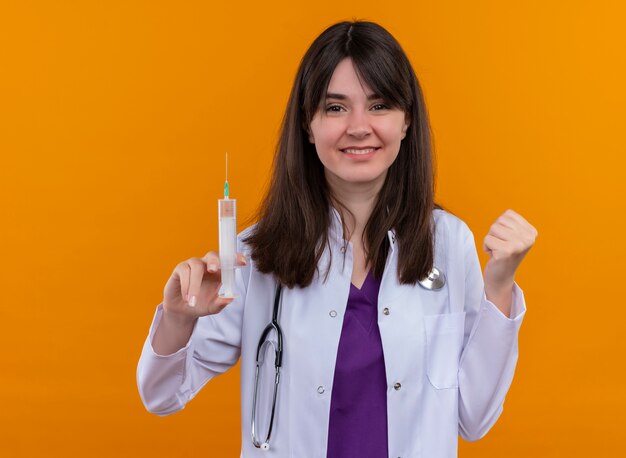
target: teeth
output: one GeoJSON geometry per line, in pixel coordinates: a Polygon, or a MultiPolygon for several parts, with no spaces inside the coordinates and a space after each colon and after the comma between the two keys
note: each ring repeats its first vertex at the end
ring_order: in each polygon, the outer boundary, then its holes
{"type": "Polygon", "coordinates": [[[373,148],[369,148],[371,149],[348,149],[342,150],[345,152],[351,154],[362,155],[370,153],[376,150],[373,148]]]}

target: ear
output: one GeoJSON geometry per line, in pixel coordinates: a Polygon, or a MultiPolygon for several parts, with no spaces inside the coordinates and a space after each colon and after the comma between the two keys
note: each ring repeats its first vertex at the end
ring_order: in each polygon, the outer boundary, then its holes
{"type": "Polygon", "coordinates": [[[307,133],[309,142],[312,144],[315,144],[315,142],[310,126],[307,126],[303,123],[302,127],[305,132],[307,133]]]}
{"type": "Polygon", "coordinates": [[[401,139],[403,139],[406,137],[406,133],[410,125],[410,121],[409,117],[405,115],[405,121],[404,126],[403,126],[401,131],[402,135],[401,139]]]}

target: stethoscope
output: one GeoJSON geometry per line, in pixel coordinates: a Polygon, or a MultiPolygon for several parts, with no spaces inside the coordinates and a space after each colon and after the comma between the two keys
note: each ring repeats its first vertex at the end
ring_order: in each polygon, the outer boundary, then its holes
{"type": "Polygon", "coordinates": [[[261,334],[257,348],[256,357],[255,382],[253,401],[251,425],[252,437],[252,441],[255,447],[264,450],[269,450],[269,443],[273,425],[280,374],[280,369],[282,365],[283,340],[282,331],[278,323],[278,315],[282,293],[282,285],[278,283],[276,289],[271,322],[265,328],[261,334]],[[265,348],[268,345],[272,346],[275,353],[275,377],[271,413],[269,425],[267,433],[263,442],[258,440],[256,434],[256,413],[259,375],[260,369],[264,361],[265,348]],[[267,338],[272,331],[276,331],[276,344],[267,338]]]}
{"type": "MultiPolygon", "coordinates": [[[[255,380],[251,421],[252,441],[255,447],[267,451],[270,447],[270,440],[273,426],[280,375],[280,370],[282,365],[283,343],[283,338],[282,331],[278,322],[278,316],[282,294],[282,286],[279,282],[276,288],[271,321],[265,328],[261,334],[257,348],[256,357],[255,380]],[[275,376],[273,392],[271,414],[267,433],[263,442],[257,437],[256,424],[257,398],[260,369],[264,361],[264,355],[268,344],[274,349],[275,355],[275,376]],[[267,339],[272,331],[276,331],[276,342],[267,339]]],[[[422,280],[418,281],[419,285],[425,289],[435,291],[442,289],[446,282],[446,278],[444,272],[433,265],[433,267],[427,277],[422,280]]]]}

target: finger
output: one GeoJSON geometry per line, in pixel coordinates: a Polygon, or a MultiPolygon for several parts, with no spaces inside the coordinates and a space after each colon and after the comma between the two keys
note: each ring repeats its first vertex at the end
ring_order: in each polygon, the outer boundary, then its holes
{"type": "Polygon", "coordinates": [[[511,215],[510,210],[508,210],[505,212],[497,218],[496,223],[502,224],[504,226],[514,229],[518,228],[520,224],[519,224],[518,220],[517,220],[511,215]]]}
{"type": "Polygon", "coordinates": [[[186,262],[182,262],[175,267],[174,273],[179,279],[181,291],[181,295],[185,301],[188,301],[188,297],[190,278],[190,267],[186,262]]]}
{"type": "Polygon", "coordinates": [[[247,263],[247,259],[244,254],[240,253],[238,253],[236,254],[238,265],[242,266],[246,266],[248,262],[247,263]]]}
{"type": "Polygon", "coordinates": [[[218,307],[222,307],[222,308],[234,301],[234,298],[228,298],[217,296],[214,301],[214,304],[218,307]]]}
{"type": "Polygon", "coordinates": [[[486,249],[485,251],[489,252],[500,251],[506,246],[507,242],[489,234],[484,238],[484,246],[486,249]]]}
{"type": "Polygon", "coordinates": [[[505,215],[512,219],[516,221],[521,225],[523,226],[527,226],[529,224],[528,223],[520,214],[516,212],[511,209],[507,209],[504,213],[504,215],[505,215]]]}
{"type": "Polygon", "coordinates": [[[211,273],[216,273],[219,269],[220,266],[219,255],[215,252],[210,251],[202,259],[206,265],[206,270],[211,273]]]}
{"type": "Polygon", "coordinates": [[[209,307],[209,313],[211,314],[215,314],[220,312],[227,306],[232,302],[234,301],[234,298],[225,298],[217,296],[216,296],[209,307]]]}
{"type": "Polygon", "coordinates": [[[515,238],[516,231],[509,227],[498,223],[494,223],[496,224],[492,225],[488,233],[488,234],[496,237],[504,241],[509,241],[515,238]]]}
{"type": "Polygon", "coordinates": [[[202,279],[205,273],[205,265],[204,261],[198,258],[190,258],[187,262],[190,268],[188,299],[188,304],[193,307],[195,307],[198,296],[199,295],[202,281],[202,279]]]}
{"type": "Polygon", "coordinates": [[[504,218],[508,218],[507,224],[513,227],[515,235],[511,240],[515,241],[519,241],[526,245],[533,245],[538,234],[537,230],[519,215],[509,215],[504,218]]]}
{"type": "Polygon", "coordinates": [[[536,230],[524,217],[510,209],[509,209],[503,214],[508,217],[510,221],[514,221],[518,226],[522,230],[532,234],[536,234],[536,230]]]}

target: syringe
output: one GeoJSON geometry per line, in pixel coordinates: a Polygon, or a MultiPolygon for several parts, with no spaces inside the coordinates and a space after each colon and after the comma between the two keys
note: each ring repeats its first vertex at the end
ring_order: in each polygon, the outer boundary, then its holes
{"type": "Polygon", "coordinates": [[[236,199],[229,198],[228,169],[228,156],[226,152],[226,178],[224,186],[224,198],[218,200],[219,236],[219,253],[221,268],[221,273],[222,289],[219,296],[225,298],[232,298],[236,297],[235,290],[235,280],[234,271],[236,263],[236,199]]]}

